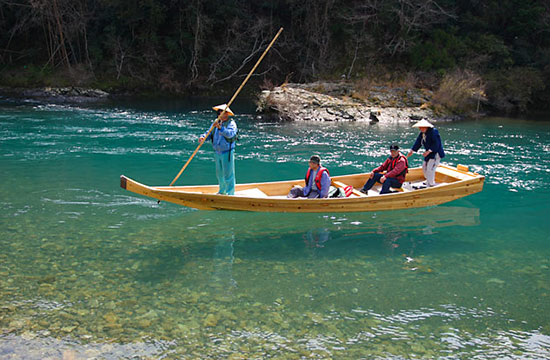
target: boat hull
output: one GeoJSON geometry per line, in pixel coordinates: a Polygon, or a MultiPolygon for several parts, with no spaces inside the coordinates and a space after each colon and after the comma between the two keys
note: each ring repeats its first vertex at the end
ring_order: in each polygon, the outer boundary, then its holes
{"type": "MultiPolygon", "coordinates": [[[[344,198],[316,199],[288,199],[283,196],[294,186],[299,185],[303,186],[303,180],[298,180],[264,183],[238,184],[235,191],[245,193],[253,189],[265,195],[264,197],[240,195],[234,196],[216,194],[218,185],[198,186],[180,186],[176,187],[162,186],[148,186],[121,175],[121,187],[129,191],[142,195],[192,208],[204,210],[231,210],[269,212],[325,213],[340,212],[365,212],[426,207],[445,203],[482,191],[484,180],[484,176],[478,174],[460,170],[442,164],[437,170],[436,181],[444,183],[435,187],[421,189],[417,190],[370,196],[355,196],[344,198]]],[[[368,178],[368,173],[332,177],[334,183],[350,185],[356,188],[360,188],[368,178]]],[[[423,180],[421,168],[410,169],[406,181],[423,180]]]]}

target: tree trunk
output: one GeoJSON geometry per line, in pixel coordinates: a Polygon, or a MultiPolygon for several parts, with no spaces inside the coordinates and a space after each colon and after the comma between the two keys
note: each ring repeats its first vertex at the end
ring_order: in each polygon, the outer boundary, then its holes
{"type": "Polygon", "coordinates": [[[196,0],[196,16],[195,25],[194,40],[194,44],[192,56],[190,64],[191,76],[189,83],[191,83],[197,79],[199,75],[198,66],[198,62],[200,54],[201,48],[201,27],[200,0],[196,0]]]}
{"type": "Polygon", "coordinates": [[[69,69],[71,68],[70,63],[68,56],[67,50],[65,44],[64,35],[61,20],[57,4],[57,0],[53,0],[53,5],[54,15],[58,27],[59,37],[61,48],[63,58],[66,64],[69,69]]]}

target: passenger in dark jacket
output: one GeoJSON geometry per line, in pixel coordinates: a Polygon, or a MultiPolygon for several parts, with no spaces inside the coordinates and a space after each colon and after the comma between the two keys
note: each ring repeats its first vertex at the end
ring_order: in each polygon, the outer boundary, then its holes
{"type": "Polygon", "coordinates": [[[405,180],[406,174],[408,170],[408,162],[406,157],[399,152],[399,146],[393,143],[390,147],[391,156],[380,166],[375,169],[369,174],[369,178],[368,180],[360,191],[367,194],[369,189],[371,189],[377,181],[382,184],[382,188],[379,194],[384,194],[391,193],[390,188],[400,188],[405,180]]]}
{"type": "Polygon", "coordinates": [[[425,120],[422,120],[412,126],[419,128],[420,133],[411,149],[407,155],[407,159],[415,152],[419,150],[422,145],[425,149],[422,155],[423,155],[424,159],[422,167],[424,176],[426,179],[426,185],[429,187],[436,185],[435,180],[436,169],[442,159],[445,155],[441,139],[438,131],[432,124],[425,120]]]}

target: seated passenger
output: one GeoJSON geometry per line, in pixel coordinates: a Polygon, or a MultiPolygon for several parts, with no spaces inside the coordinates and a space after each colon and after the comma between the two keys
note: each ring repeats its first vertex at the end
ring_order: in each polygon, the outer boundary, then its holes
{"type": "Polygon", "coordinates": [[[399,146],[393,143],[390,147],[391,156],[380,166],[375,169],[369,174],[369,178],[368,180],[360,191],[363,193],[367,194],[369,189],[373,187],[376,182],[378,182],[382,184],[381,194],[391,193],[390,188],[400,188],[405,180],[406,175],[408,171],[408,162],[406,157],[399,152],[399,146]],[[385,174],[381,173],[385,172],[385,174]]]}
{"type": "Polygon", "coordinates": [[[327,198],[328,196],[331,181],[328,169],[325,168],[320,165],[320,157],[314,154],[309,161],[309,168],[306,174],[305,181],[305,187],[296,187],[292,188],[287,196],[289,198],[305,197],[310,198],[327,198]]]}

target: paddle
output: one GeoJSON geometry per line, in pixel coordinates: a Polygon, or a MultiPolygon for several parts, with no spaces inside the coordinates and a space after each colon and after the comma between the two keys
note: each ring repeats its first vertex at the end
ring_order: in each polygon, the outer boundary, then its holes
{"type": "MultiPolygon", "coordinates": [[[[259,65],[265,56],[272,46],[283,30],[283,28],[281,27],[271,42],[242,83],[232,97],[225,108],[218,116],[206,134],[205,138],[207,138],[213,130],[216,125],[224,115],[226,111],[230,106],[246,83],[259,65]]],[[[169,186],[172,186],[183,172],[194,157],[204,142],[205,141],[201,141],[195,150],[176,176],[172,181],[169,186]]]]}

